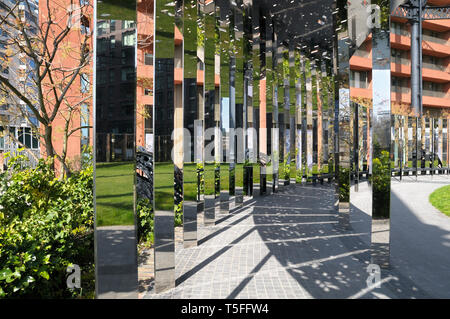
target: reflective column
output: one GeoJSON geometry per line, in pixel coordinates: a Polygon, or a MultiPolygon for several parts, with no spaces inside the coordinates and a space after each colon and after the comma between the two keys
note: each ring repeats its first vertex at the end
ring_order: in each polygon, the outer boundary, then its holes
{"type": "Polygon", "coordinates": [[[336,163],[337,190],[338,198],[339,225],[344,229],[350,227],[350,160],[351,138],[350,125],[351,127],[351,113],[349,79],[349,60],[351,56],[350,51],[351,41],[349,37],[348,26],[348,15],[346,2],[339,0],[336,3],[337,7],[334,13],[335,32],[334,63],[335,89],[335,105],[337,108],[336,137],[337,141],[336,150],[337,154],[335,159],[336,163]]]}
{"type": "Polygon", "coordinates": [[[184,152],[183,175],[183,240],[185,248],[196,246],[198,238],[197,233],[197,215],[200,196],[200,189],[198,183],[198,165],[201,164],[201,156],[199,156],[196,135],[197,132],[196,127],[201,120],[198,112],[197,71],[197,0],[184,0],[183,5],[183,114],[184,152]]]}
{"type": "Polygon", "coordinates": [[[203,19],[204,23],[204,86],[204,122],[205,126],[204,137],[204,175],[205,195],[204,222],[205,226],[215,225],[216,207],[218,196],[216,192],[216,171],[217,167],[216,160],[216,132],[215,109],[216,104],[215,95],[215,47],[216,47],[215,32],[216,28],[215,23],[215,2],[204,2],[201,7],[202,11],[204,15],[203,19]]]}
{"type": "Polygon", "coordinates": [[[96,298],[138,298],[137,247],[134,206],[136,170],[135,153],[136,69],[136,3],[122,4],[123,8],[127,10],[128,15],[118,15],[111,7],[112,1],[97,1],[95,18],[96,44],[94,48],[95,62],[94,88],[95,122],[95,206],[96,298]]]}
{"type": "Polygon", "coordinates": [[[222,159],[220,166],[220,191],[221,213],[229,213],[230,209],[230,126],[230,44],[230,12],[228,4],[223,4],[220,8],[220,15],[221,15],[219,32],[220,44],[220,95],[221,121],[220,119],[222,141],[221,154],[222,159]]]}
{"type": "Polygon", "coordinates": [[[297,164],[296,151],[296,134],[297,128],[296,128],[297,86],[296,86],[298,78],[296,74],[295,63],[295,48],[292,40],[289,47],[289,112],[288,110],[289,117],[289,137],[288,141],[289,147],[289,159],[287,163],[289,167],[287,179],[289,184],[291,181],[295,181],[297,169],[296,162],[297,164]]]}
{"type": "Polygon", "coordinates": [[[274,180],[275,164],[273,158],[273,140],[272,142],[273,131],[274,91],[274,83],[273,50],[274,46],[273,35],[273,26],[271,16],[266,15],[264,20],[265,24],[265,70],[266,82],[265,80],[266,88],[266,139],[267,145],[266,149],[267,155],[265,170],[266,188],[266,194],[270,194],[273,192],[274,184],[274,180]]]}
{"type": "Polygon", "coordinates": [[[174,130],[174,113],[175,109],[174,100],[174,49],[175,7],[171,0],[159,0],[154,2],[155,6],[155,19],[154,24],[155,28],[154,51],[155,58],[154,67],[154,85],[155,89],[154,96],[153,121],[154,125],[154,162],[153,166],[154,184],[154,224],[155,292],[159,293],[175,286],[174,225],[174,171],[175,167],[171,155],[173,147],[172,134],[174,130]]]}
{"type": "Polygon", "coordinates": [[[253,171],[254,177],[253,196],[258,196],[262,194],[264,188],[261,176],[262,166],[262,160],[260,156],[262,139],[260,134],[261,122],[262,117],[260,116],[261,110],[261,95],[260,93],[261,87],[260,83],[262,78],[261,75],[261,56],[260,47],[261,39],[260,16],[258,1],[252,1],[251,14],[252,46],[252,56],[253,76],[252,91],[253,113],[253,131],[256,136],[253,140],[255,141],[254,150],[254,158],[256,161],[253,171]]]}
{"type": "Polygon", "coordinates": [[[275,56],[276,64],[276,95],[274,107],[277,116],[275,120],[277,130],[273,137],[278,140],[277,147],[276,156],[278,159],[277,179],[276,190],[283,190],[285,181],[284,176],[285,138],[285,123],[284,119],[285,102],[284,59],[284,46],[278,41],[278,33],[275,33],[276,39],[276,58],[275,56]]]}
{"type": "Polygon", "coordinates": [[[377,264],[381,267],[389,267],[390,241],[390,204],[391,186],[390,152],[391,144],[390,138],[391,116],[391,99],[390,30],[389,26],[390,16],[390,0],[378,0],[371,3],[379,6],[380,10],[374,11],[379,15],[380,27],[374,26],[372,30],[372,76],[373,86],[372,149],[373,154],[372,161],[372,225],[371,248],[371,263],[377,264]]]}
{"type": "Polygon", "coordinates": [[[235,152],[235,204],[237,208],[243,205],[243,192],[245,151],[244,120],[244,51],[243,6],[242,0],[237,0],[236,4],[233,8],[234,18],[234,40],[235,62],[235,75],[234,79],[235,97],[235,117],[234,138],[235,142],[234,146],[235,152]]]}
{"type": "Polygon", "coordinates": [[[296,89],[296,98],[295,121],[295,140],[296,162],[296,171],[295,175],[296,183],[302,183],[303,173],[303,158],[302,135],[302,115],[303,103],[302,90],[303,82],[302,80],[303,76],[301,68],[302,63],[299,49],[295,49],[295,73],[296,81],[295,85],[296,89]]]}

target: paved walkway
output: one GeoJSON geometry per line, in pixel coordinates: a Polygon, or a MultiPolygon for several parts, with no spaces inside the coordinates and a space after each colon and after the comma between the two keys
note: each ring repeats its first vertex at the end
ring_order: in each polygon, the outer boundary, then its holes
{"type": "Polygon", "coordinates": [[[177,287],[162,294],[155,294],[151,288],[144,294],[144,298],[329,298],[415,298],[450,297],[450,219],[439,212],[428,203],[428,195],[435,189],[450,182],[450,176],[426,177],[420,178],[420,183],[411,183],[406,179],[401,183],[393,181],[391,255],[392,269],[382,271],[382,288],[368,289],[366,282],[368,275],[370,231],[370,193],[367,184],[361,184],[358,192],[352,192],[351,229],[343,230],[339,228],[338,217],[333,208],[334,202],[333,189],[328,185],[307,186],[293,185],[285,188],[282,193],[247,201],[243,208],[234,211],[230,214],[219,216],[215,226],[199,228],[200,245],[194,248],[184,249],[181,244],[176,244],[176,265],[177,287]]]}

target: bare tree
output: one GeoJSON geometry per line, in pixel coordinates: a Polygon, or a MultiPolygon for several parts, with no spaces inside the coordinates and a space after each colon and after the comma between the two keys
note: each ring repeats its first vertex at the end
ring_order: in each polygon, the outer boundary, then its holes
{"type": "MultiPolygon", "coordinates": [[[[5,128],[12,124],[14,117],[21,117],[25,119],[39,139],[46,157],[56,158],[62,173],[70,175],[72,170],[69,163],[68,152],[70,137],[84,128],[88,129],[92,126],[80,124],[89,122],[79,119],[90,115],[83,111],[82,106],[91,104],[91,91],[89,83],[91,72],[90,64],[92,53],[91,47],[92,33],[90,26],[90,17],[92,10],[91,1],[57,0],[41,0],[39,19],[35,19],[29,13],[36,9],[37,0],[27,0],[23,1],[1,1],[0,6],[0,33],[6,38],[2,45],[5,50],[0,55],[0,62],[3,70],[9,70],[8,75],[0,71],[0,104],[8,104],[8,116],[0,117],[0,124],[5,128]],[[55,139],[59,140],[60,147],[55,147],[55,139]],[[18,61],[22,64],[21,68],[15,67],[18,61]]],[[[4,130],[4,134],[10,134],[9,130],[4,130]]]]}

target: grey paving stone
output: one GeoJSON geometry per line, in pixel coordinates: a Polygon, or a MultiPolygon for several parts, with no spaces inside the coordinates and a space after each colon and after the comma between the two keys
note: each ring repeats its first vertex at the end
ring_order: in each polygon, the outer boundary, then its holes
{"type": "Polygon", "coordinates": [[[293,184],[285,187],[284,192],[262,197],[231,214],[229,218],[211,227],[199,227],[199,237],[204,239],[200,246],[187,249],[177,245],[176,256],[178,285],[173,291],[157,295],[148,290],[143,298],[278,298],[428,298],[433,297],[450,298],[450,218],[440,213],[428,203],[428,196],[435,189],[450,182],[450,178],[439,176],[425,176],[413,183],[405,179],[401,182],[392,181],[391,242],[391,269],[382,272],[382,276],[386,281],[380,289],[367,289],[367,266],[370,260],[369,252],[371,213],[371,194],[368,184],[360,184],[359,192],[351,192],[352,205],[350,219],[352,226],[350,230],[341,230],[337,227],[338,217],[334,209],[334,189],[329,185],[306,186],[293,184]]]}

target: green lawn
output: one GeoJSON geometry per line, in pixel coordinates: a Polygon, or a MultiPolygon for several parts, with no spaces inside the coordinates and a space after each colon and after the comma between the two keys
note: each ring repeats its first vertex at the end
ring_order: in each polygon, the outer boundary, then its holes
{"type": "Polygon", "coordinates": [[[104,0],[98,3],[98,15],[99,19],[122,20],[136,21],[136,1],[132,0],[104,0]],[[102,14],[110,14],[106,17],[102,17],[102,14]]]}
{"type": "Polygon", "coordinates": [[[133,205],[134,201],[133,192],[133,187],[135,175],[134,162],[116,163],[98,163],[96,167],[96,195],[97,217],[97,226],[128,225],[134,225],[133,205]]]}
{"type": "Polygon", "coordinates": [[[447,185],[436,190],[429,196],[429,200],[431,204],[443,213],[447,215],[448,216],[450,216],[450,185],[447,185]]]}

